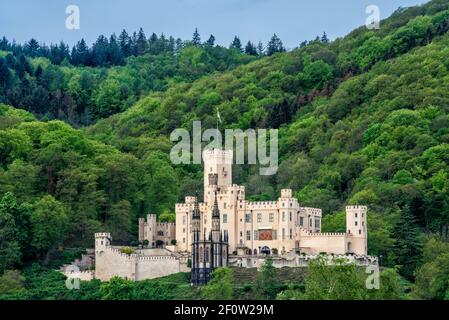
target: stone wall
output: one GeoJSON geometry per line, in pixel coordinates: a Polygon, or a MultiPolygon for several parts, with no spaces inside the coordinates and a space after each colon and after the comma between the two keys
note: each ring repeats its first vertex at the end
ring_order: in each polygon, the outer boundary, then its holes
{"type": "MultiPolygon", "coordinates": [[[[312,254],[310,255],[301,255],[279,256],[272,256],[273,266],[276,268],[282,268],[287,267],[291,268],[302,267],[307,267],[310,261],[316,259],[321,256],[312,254]]],[[[265,262],[267,258],[266,256],[229,256],[229,267],[256,268],[260,269],[265,262]]],[[[342,259],[348,263],[354,263],[359,266],[379,265],[376,257],[369,256],[349,255],[345,255],[324,255],[330,265],[336,259],[342,259]]]]}

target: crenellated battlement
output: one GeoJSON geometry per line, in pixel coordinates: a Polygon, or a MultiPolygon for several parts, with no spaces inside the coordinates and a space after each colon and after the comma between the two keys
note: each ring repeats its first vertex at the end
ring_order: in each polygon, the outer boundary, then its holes
{"type": "Polygon", "coordinates": [[[111,238],[111,234],[109,233],[95,233],[95,238],[111,238]]]}
{"type": "Polygon", "coordinates": [[[366,207],[368,206],[356,205],[349,205],[351,206],[346,206],[346,211],[362,211],[366,212],[368,208],[366,207]]]}
{"type": "Polygon", "coordinates": [[[310,214],[315,215],[322,216],[322,209],[307,207],[301,207],[300,210],[301,211],[305,212],[306,214],[310,214]]]}

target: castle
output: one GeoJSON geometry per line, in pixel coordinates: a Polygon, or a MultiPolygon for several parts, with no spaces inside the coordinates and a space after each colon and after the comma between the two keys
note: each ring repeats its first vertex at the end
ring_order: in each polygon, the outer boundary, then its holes
{"type": "MultiPolygon", "coordinates": [[[[200,216],[200,227],[206,235],[211,231],[212,221],[210,214],[213,208],[215,195],[217,195],[218,205],[221,215],[221,224],[224,231],[229,237],[229,251],[236,254],[242,251],[249,255],[270,254],[279,254],[284,255],[292,252],[310,254],[324,253],[339,254],[353,253],[359,255],[367,255],[367,225],[366,220],[367,206],[346,206],[346,233],[321,233],[322,209],[301,207],[296,198],[292,197],[292,190],[288,189],[281,190],[281,194],[277,201],[271,201],[253,202],[245,200],[245,187],[232,184],[232,171],[233,155],[232,151],[213,150],[204,150],[203,156],[204,164],[204,202],[199,204],[200,216]]],[[[185,203],[176,204],[176,252],[190,252],[192,242],[191,221],[191,214],[197,201],[196,197],[185,197],[185,203]]]]}
{"type": "Polygon", "coordinates": [[[207,283],[211,271],[218,267],[231,266],[250,268],[261,267],[267,255],[272,255],[274,267],[302,267],[322,253],[327,253],[329,259],[342,258],[360,265],[377,264],[377,258],[367,256],[367,206],[346,206],[346,233],[321,233],[322,209],[301,207],[290,189],[283,189],[277,201],[252,202],[245,200],[245,187],[232,184],[232,151],[215,150],[204,150],[204,203],[198,203],[198,197],[191,196],[185,197],[185,203],[176,204],[176,223],[159,223],[155,215],[148,215],[147,220],[139,219],[139,239],[145,248],[133,249],[113,246],[110,233],[95,233],[95,272],[91,273],[63,271],[68,277],[95,278],[106,281],[115,275],[134,280],[142,280],[160,277],[175,273],[192,271],[192,284],[199,285],[207,283]]]}

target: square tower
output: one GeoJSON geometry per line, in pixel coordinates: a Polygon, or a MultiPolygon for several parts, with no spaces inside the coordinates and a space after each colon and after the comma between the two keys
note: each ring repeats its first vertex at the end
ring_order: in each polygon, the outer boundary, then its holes
{"type": "Polygon", "coordinates": [[[227,187],[232,185],[232,172],[233,154],[232,150],[226,150],[214,149],[212,150],[206,150],[203,152],[204,170],[204,189],[205,193],[211,186],[214,189],[218,188],[227,187]]]}

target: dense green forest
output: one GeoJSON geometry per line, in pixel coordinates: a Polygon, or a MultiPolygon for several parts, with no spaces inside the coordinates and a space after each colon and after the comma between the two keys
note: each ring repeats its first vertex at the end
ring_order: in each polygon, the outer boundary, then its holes
{"type": "MultiPolygon", "coordinates": [[[[379,257],[391,290],[378,297],[441,299],[449,297],[449,92],[449,0],[433,0],[424,5],[398,10],[381,24],[380,30],[370,31],[363,27],[331,42],[324,36],[301,44],[291,52],[285,52],[279,38],[274,37],[264,54],[254,46],[245,53],[237,37],[229,49],[200,42],[198,33],[177,52],[145,52],[141,55],[129,55],[120,63],[83,64],[53,60],[44,54],[31,55],[24,47],[15,54],[5,51],[0,54],[0,96],[6,104],[0,106],[0,231],[1,251],[0,271],[23,268],[23,275],[5,272],[3,282],[15,282],[20,291],[20,277],[57,277],[39,270],[51,264],[52,257],[64,247],[92,247],[94,232],[108,230],[119,244],[136,240],[136,219],[152,211],[164,220],[173,219],[174,203],[202,186],[202,167],[193,165],[173,166],[169,159],[171,130],[181,127],[191,130],[192,120],[201,120],[204,129],[216,126],[215,109],[219,108],[223,122],[220,128],[279,128],[280,166],[276,176],[261,177],[256,166],[234,166],[234,182],[247,186],[247,194],[256,200],[275,199],[282,188],[292,188],[302,205],[324,208],[324,231],[345,231],[344,205],[349,204],[368,204],[368,252],[379,257]],[[34,101],[42,88],[49,100],[34,101]],[[30,266],[38,260],[44,267],[30,266]]],[[[316,291],[313,268],[310,274],[293,288],[281,287],[269,294],[268,298],[333,298],[316,291]]],[[[107,284],[91,283],[93,290],[83,298],[107,298],[107,284]]],[[[371,298],[362,292],[352,291],[354,295],[339,298],[371,298]]],[[[120,283],[116,286],[152,286],[151,281],[140,284],[120,283]]],[[[225,272],[216,279],[228,283],[231,276],[225,272]]],[[[357,270],[342,271],[341,283],[348,283],[344,273],[357,270]]],[[[213,297],[214,288],[205,290],[213,297]]],[[[317,265],[321,272],[327,268],[317,265]]]]}

